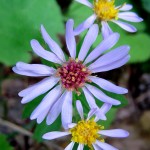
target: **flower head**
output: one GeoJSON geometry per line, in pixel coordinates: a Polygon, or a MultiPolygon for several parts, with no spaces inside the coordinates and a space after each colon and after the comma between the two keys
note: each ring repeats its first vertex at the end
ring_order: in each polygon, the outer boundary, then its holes
{"type": "Polygon", "coordinates": [[[92,15],[88,18],[85,21],[75,28],[74,33],[76,35],[80,34],[82,32],[86,29],[90,27],[95,21],[96,19],[101,23],[102,27],[102,32],[103,38],[105,38],[112,34],[113,32],[109,26],[108,23],[110,21],[116,24],[125,30],[129,32],[136,32],[136,28],[133,26],[125,22],[120,21],[120,19],[131,22],[140,22],[144,20],[138,16],[136,13],[128,11],[132,9],[132,5],[124,3],[123,5],[115,7],[115,0],[94,0],[93,4],[91,3],[87,0],[75,0],[78,2],[92,9],[93,11],[93,15],[92,15]]]}
{"type": "Polygon", "coordinates": [[[102,130],[104,127],[100,125],[99,125],[93,120],[82,120],[78,122],[76,126],[70,129],[71,135],[72,135],[72,139],[71,140],[77,143],[81,143],[85,145],[88,145],[90,147],[92,146],[92,142],[93,144],[97,139],[103,142],[105,140],[103,139],[102,139],[98,133],[98,131],[102,130]]]}
{"type": "Polygon", "coordinates": [[[114,2],[116,1],[114,0],[109,1],[107,0],[97,0],[99,1],[95,1],[94,4],[93,9],[98,18],[102,21],[109,21],[113,19],[117,19],[118,17],[118,12],[119,10],[115,8],[114,2]]]}
{"type": "Polygon", "coordinates": [[[116,148],[106,143],[105,142],[103,135],[105,136],[116,137],[124,138],[129,136],[129,134],[127,131],[120,129],[108,130],[104,130],[104,126],[98,124],[99,118],[93,118],[97,110],[96,108],[90,109],[92,110],[88,113],[88,117],[85,119],[84,120],[83,109],[80,101],[77,101],[76,104],[79,115],[80,113],[81,120],[76,123],[72,123],[68,124],[68,128],[70,128],[64,132],[59,132],[55,131],[44,134],[42,138],[50,140],[54,139],[68,135],[71,135],[71,140],[72,142],[64,149],[67,150],[72,150],[75,143],[78,143],[78,149],[83,150],[84,146],[88,146],[91,149],[99,150],[100,149],[108,150],[109,149],[113,150],[117,150],[116,148]]]}
{"type": "Polygon", "coordinates": [[[73,90],[78,95],[80,95],[80,90],[84,93],[90,108],[97,108],[97,115],[101,117],[101,119],[106,119],[105,115],[101,114],[102,109],[108,108],[110,109],[112,105],[119,105],[120,101],[112,98],[103,93],[100,89],[90,84],[93,82],[103,89],[115,93],[120,94],[124,94],[128,92],[128,90],[124,88],[115,85],[108,81],[104,79],[93,76],[93,73],[107,71],[117,68],[123,65],[128,61],[130,57],[128,53],[130,48],[129,46],[125,45],[117,48],[103,55],[103,53],[113,47],[117,42],[119,38],[119,34],[115,33],[110,36],[104,40],[88,55],[88,51],[96,39],[98,35],[99,30],[97,25],[92,25],[85,37],[78,56],[77,57],[76,50],[76,43],[73,31],[73,27],[74,23],[73,20],[69,20],[66,24],[66,42],[67,46],[70,56],[70,58],[66,60],[65,55],[62,50],[58,45],[48,34],[42,25],[41,28],[42,35],[45,41],[49,47],[51,51],[45,50],[40,44],[37,40],[31,40],[31,46],[34,52],[41,57],[49,61],[59,65],[56,69],[42,64],[27,64],[22,62],[18,62],[14,68],[13,66],[13,71],[21,75],[36,77],[45,77],[43,80],[25,89],[19,93],[19,97],[23,97],[21,102],[24,104],[30,102],[35,98],[45,93],[47,93],[43,99],[40,103],[31,114],[31,119],[37,119],[37,123],[41,123],[46,117],[46,121],[48,125],[52,124],[61,113],[63,127],[66,128],[68,123],[72,121],[72,111],[73,90]],[[101,109],[97,106],[95,101],[95,97],[102,102],[107,103],[101,109]]]}
{"type": "Polygon", "coordinates": [[[61,67],[57,69],[57,76],[61,78],[60,79],[61,84],[63,87],[64,88],[70,91],[75,91],[79,94],[80,94],[78,90],[78,89],[83,87],[87,81],[88,83],[89,81],[88,77],[91,75],[90,69],[89,71],[88,68],[83,64],[82,63],[82,62],[77,59],[75,60],[71,58],[70,57],[69,61],[68,61],[61,66],[61,67]]]}

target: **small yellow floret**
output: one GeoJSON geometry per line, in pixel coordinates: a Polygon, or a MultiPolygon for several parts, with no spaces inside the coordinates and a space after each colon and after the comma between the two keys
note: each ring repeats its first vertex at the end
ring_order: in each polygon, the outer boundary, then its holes
{"type": "Polygon", "coordinates": [[[70,129],[71,135],[72,133],[72,138],[71,140],[75,142],[89,146],[92,150],[93,149],[92,146],[93,142],[94,144],[96,140],[98,140],[102,142],[104,142],[104,138],[103,140],[98,133],[98,131],[104,129],[104,127],[100,125],[99,125],[93,120],[81,120],[83,121],[79,121],[77,125],[74,128],[70,129]]]}
{"type": "Polygon", "coordinates": [[[114,0],[97,0],[97,1],[95,0],[94,5],[94,11],[100,20],[107,21],[111,20],[112,19],[116,19],[118,18],[118,14],[119,10],[115,8],[114,2],[116,1],[114,0]]]}
{"type": "Polygon", "coordinates": [[[86,68],[82,68],[82,70],[84,73],[87,69],[86,68]]]}
{"type": "Polygon", "coordinates": [[[79,62],[79,59],[77,57],[75,61],[78,62],[79,62]]]}

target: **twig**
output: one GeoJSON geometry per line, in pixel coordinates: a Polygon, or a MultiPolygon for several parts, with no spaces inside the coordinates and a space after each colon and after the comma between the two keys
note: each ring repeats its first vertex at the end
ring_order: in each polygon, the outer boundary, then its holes
{"type": "MultiPolygon", "coordinates": [[[[5,126],[12,129],[12,130],[17,131],[17,132],[29,137],[32,137],[33,135],[34,134],[29,131],[15,124],[5,120],[4,121],[1,117],[0,119],[0,125],[5,126]]],[[[41,143],[45,144],[49,149],[53,149],[54,148],[58,150],[62,150],[64,149],[59,146],[55,144],[54,144],[51,142],[50,142],[45,141],[41,143]]]]}
{"type": "Polygon", "coordinates": [[[32,133],[21,127],[8,121],[4,120],[0,118],[0,125],[6,126],[22,134],[27,136],[32,137],[32,133]]]}

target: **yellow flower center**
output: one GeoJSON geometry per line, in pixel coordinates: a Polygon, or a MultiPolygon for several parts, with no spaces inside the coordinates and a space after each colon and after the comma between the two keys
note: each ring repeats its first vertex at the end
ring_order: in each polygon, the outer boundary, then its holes
{"type": "Polygon", "coordinates": [[[100,20],[107,21],[111,20],[112,19],[116,19],[118,18],[118,14],[119,10],[115,8],[114,2],[116,1],[114,0],[95,0],[94,5],[94,11],[100,20]]]}
{"type": "Polygon", "coordinates": [[[71,140],[78,143],[86,145],[90,148],[93,149],[92,146],[93,142],[94,144],[96,140],[98,140],[102,142],[104,142],[104,139],[100,137],[100,134],[99,136],[98,131],[104,129],[104,127],[100,125],[99,125],[93,120],[81,120],[83,121],[79,121],[77,125],[71,129],[70,128],[71,135],[72,133],[72,138],[71,140]]]}

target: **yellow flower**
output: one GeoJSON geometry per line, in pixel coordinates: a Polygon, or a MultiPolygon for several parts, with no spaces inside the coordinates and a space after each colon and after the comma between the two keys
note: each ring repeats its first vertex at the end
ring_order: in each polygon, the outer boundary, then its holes
{"type": "Polygon", "coordinates": [[[75,0],[78,2],[88,7],[93,10],[93,14],[84,21],[74,29],[74,34],[77,35],[78,35],[85,30],[89,28],[93,25],[96,19],[98,21],[95,23],[101,24],[101,29],[102,35],[104,39],[108,37],[109,35],[113,33],[113,32],[108,23],[110,21],[116,24],[125,30],[129,32],[136,32],[137,30],[135,27],[125,22],[121,21],[119,19],[131,22],[140,22],[144,20],[135,13],[130,11],[128,11],[132,9],[132,5],[128,4],[125,3],[119,6],[115,6],[115,0],[94,0],[94,2],[92,3],[87,0],[75,0]]]}
{"type": "MultiPolygon", "coordinates": [[[[98,122],[97,121],[101,118],[97,117],[93,117],[97,112],[98,108],[95,108],[91,109],[86,120],[84,117],[83,108],[81,103],[78,99],[78,101],[76,101],[76,106],[79,114],[81,118],[81,120],[76,123],[72,123],[68,124],[68,127],[67,131],[63,132],[61,132],[55,131],[44,134],[42,138],[50,140],[54,139],[68,135],[72,135],[71,142],[64,150],[72,150],[74,146],[75,143],[79,144],[77,149],[79,150],[83,150],[85,145],[86,146],[87,146],[92,150],[106,149],[117,150],[116,148],[106,143],[105,142],[102,136],[103,135],[113,137],[119,137],[123,138],[128,137],[129,133],[127,131],[120,129],[108,130],[104,130],[104,127],[98,124],[98,122]]],[[[107,112],[109,109],[109,107],[107,107],[107,112]]],[[[106,113],[102,111],[103,115],[104,114],[106,113]]]]}
{"type": "Polygon", "coordinates": [[[93,9],[95,13],[98,17],[100,20],[107,21],[114,19],[117,19],[118,18],[118,14],[119,10],[115,8],[114,2],[116,1],[114,0],[109,1],[107,0],[99,0],[94,2],[94,7],[93,9]]]}

